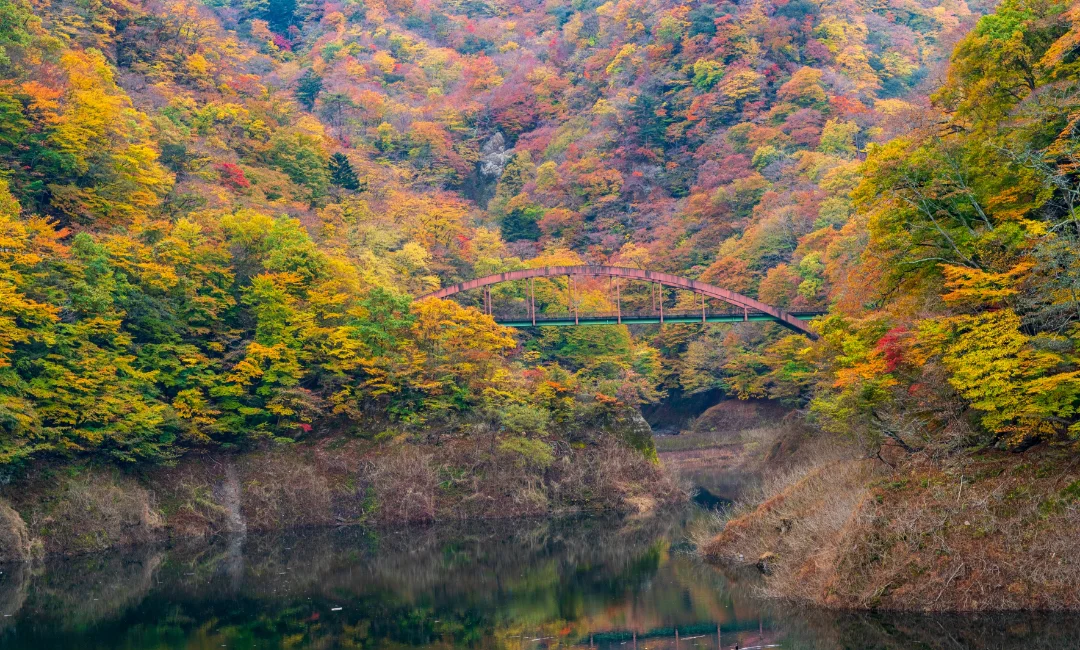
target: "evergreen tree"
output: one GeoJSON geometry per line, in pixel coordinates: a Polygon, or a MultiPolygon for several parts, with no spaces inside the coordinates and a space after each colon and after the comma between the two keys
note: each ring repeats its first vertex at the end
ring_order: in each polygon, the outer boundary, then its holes
{"type": "Polygon", "coordinates": [[[297,8],[297,4],[296,0],[269,0],[265,6],[264,17],[275,31],[285,32],[292,25],[298,24],[296,14],[297,8]]]}
{"type": "Polygon", "coordinates": [[[318,76],[309,68],[300,79],[297,84],[295,91],[295,95],[298,101],[308,110],[312,110],[316,99],[322,89],[322,78],[318,76]]]}
{"type": "Polygon", "coordinates": [[[359,190],[361,186],[357,174],[352,168],[347,156],[340,152],[331,155],[328,165],[331,176],[331,183],[344,189],[354,191],[359,190]]]}
{"type": "Polygon", "coordinates": [[[505,241],[518,241],[523,240],[538,241],[542,235],[538,222],[543,213],[542,208],[533,207],[531,208],[516,208],[506,215],[501,224],[501,232],[505,241]]]}
{"type": "Polygon", "coordinates": [[[632,106],[632,111],[639,141],[646,147],[654,147],[663,146],[666,140],[666,129],[671,120],[667,117],[661,117],[663,107],[663,102],[653,95],[641,92],[632,106]]]}

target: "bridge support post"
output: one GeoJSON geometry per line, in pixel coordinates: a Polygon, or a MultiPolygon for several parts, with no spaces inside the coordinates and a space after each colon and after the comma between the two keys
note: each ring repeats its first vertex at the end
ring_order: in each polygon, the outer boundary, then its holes
{"type": "Polygon", "coordinates": [[[744,322],[747,322],[748,320],[748,311],[747,307],[744,306],[743,310],[744,312],[744,322]]]}
{"type": "Polygon", "coordinates": [[[534,278],[529,278],[529,309],[531,317],[532,325],[535,326],[536,324],[535,303],[534,298],[534,278]]]}
{"type": "Polygon", "coordinates": [[[568,303],[567,301],[568,309],[568,316],[573,310],[573,305],[572,282],[572,278],[568,273],[567,278],[567,289],[568,303]]]}
{"type": "Polygon", "coordinates": [[[575,325],[579,325],[579,320],[577,308],[574,302],[573,279],[573,275],[568,275],[569,307],[573,313],[575,325]]]}
{"type": "Polygon", "coordinates": [[[619,280],[617,277],[615,280],[616,293],[617,311],[617,320],[618,324],[621,324],[621,302],[620,285],[619,280]]]}
{"type": "Polygon", "coordinates": [[[663,325],[664,323],[664,285],[657,286],[657,293],[660,294],[660,324],[663,325]]]}
{"type": "Polygon", "coordinates": [[[706,323],[706,307],[705,298],[704,294],[698,294],[701,296],[702,316],[702,323],[706,323]]]}

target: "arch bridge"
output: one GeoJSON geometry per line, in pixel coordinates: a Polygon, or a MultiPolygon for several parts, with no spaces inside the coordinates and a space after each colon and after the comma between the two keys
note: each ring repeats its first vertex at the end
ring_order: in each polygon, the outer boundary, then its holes
{"type": "Polygon", "coordinates": [[[553,326],[607,324],[773,321],[816,340],[817,336],[811,329],[805,319],[823,315],[822,311],[807,311],[789,312],[732,291],[703,282],[666,273],[625,267],[581,265],[546,267],[505,272],[458,283],[420,297],[445,298],[465,291],[483,288],[483,309],[499,323],[511,327],[553,326]],[[615,308],[613,312],[580,312],[574,298],[574,279],[581,277],[607,277],[615,308]],[[535,302],[534,278],[557,278],[567,276],[567,312],[559,314],[537,313],[535,302]],[[490,287],[496,284],[528,280],[525,313],[503,313],[493,311],[490,287]],[[643,281],[651,284],[652,310],[623,311],[621,285],[623,281],[643,281]],[[701,297],[700,308],[674,310],[664,310],[663,286],[693,292],[701,297]],[[726,307],[718,309],[707,303],[708,299],[720,300],[726,307]]]}

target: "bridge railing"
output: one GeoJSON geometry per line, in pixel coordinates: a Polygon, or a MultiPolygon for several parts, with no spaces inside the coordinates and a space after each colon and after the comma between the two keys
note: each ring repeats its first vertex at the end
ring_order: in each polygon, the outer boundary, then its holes
{"type": "Polygon", "coordinates": [[[568,316],[564,318],[547,314],[542,315],[533,313],[500,315],[499,320],[513,319],[506,323],[517,327],[553,319],[563,321],[573,317],[573,324],[579,324],[583,317],[595,324],[606,323],[612,315],[584,314],[573,309],[581,304],[575,301],[575,277],[609,278],[609,290],[614,288],[614,301],[617,310],[621,303],[620,290],[624,281],[647,282],[661,289],[650,294],[654,309],[646,314],[614,313],[616,322],[621,319],[632,319],[641,322],[664,322],[677,319],[681,322],[688,322],[694,318],[689,312],[700,313],[697,307],[685,310],[664,310],[668,289],[691,292],[698,295],[702,309],[707,311],[700,320],[710,320],[706,300],[721,301],[731,306],[735,312],[713,312],[712,321],[739,320],[734,316],[741,311],[745,320],[773,320],[814,340],[818,334],[793,310],[779,309],[748,296],[698,280],[678,276],[668,273],[625,267],[587,265],[573,265],[520,269],[489,275],[448,286],[418,298],[444,298],[475,289],[484,289],[481,301],[483,310],[490,314],[493,310],[492,285],[528,280],[527,284],[518,287],[526,290],[525,301],[531,308],[535,301],[534,282],[536,278],[567,278],[566,292],[568,316]]]}
{"type": "MultiPolygon", "coordinates": [[[[638,310],[630,311],[624,310],[620,312],[616,311],[574,312],[537,313],[535,319],[537,324],[544,322],[572,320],[576,318],[580,320],[618,320],[621,316],[621,320],[659,319],[661,314],[657,310],[638,310]]],[[[753,318],[765,315],[765,313],[758,310],[726,309],[707,309],[704,314],[705,318],[753,318]]],[[[491,313],[495,321],[532,321],[532,316],[527,309],[497,309],[491,313]]],[[[664,309],[663,319],[702,319],[702,309],[678,309],[674,310],[664,309]]]]}

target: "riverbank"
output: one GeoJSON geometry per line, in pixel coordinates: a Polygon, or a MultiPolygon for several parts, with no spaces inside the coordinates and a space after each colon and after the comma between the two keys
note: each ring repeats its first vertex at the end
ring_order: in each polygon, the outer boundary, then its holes
{"type": "Polygon", "coordinates": [[[88,463],[39,466],[15,483],[0,488],[0,561],[17,561],[59,555],[69,555],[178,538],[194,538],[301,527],[432,522],[452,520],[508,518],[604,511],[642,513],[686,499],[686,493],[656,462],[612,436],[599,436],[596,443],[523,449],[486,438],[462,438],[437,444],[334,438],[243,453],[192,453],[173,466],[127,472],[110,465],[88,463]]]}
{"type": "Polygon", "coordinates": [[[759,590],[768,597],[843,610],[871,609],[927,612],[1080,611],[1080,563],[1076,558],[1080,525],[1080,465],[1068,451],[1050,447],[1033,449],[1022,454],[994,451],[936,457],[927,453],[886,456],[896,467],[852,453],[815,456],[815,445],[809,444],[786,469],[776,471],[754,498],[731,512],[721,531],[699,549],[709,561],[730,569],[749,571],[760,578],[759,590]]]}
{"type": "Polygon", "coordinates": [[[795,413],[781,414],[773,403],[719,403],[688,424],[680,435],[658,437],[656,444],[661,460],[673,471],[731,503],[694,533],[700,555],[735,579],[752,583],[764,597],[810,606],[853,611],[878,610],[924,612],[1080,611],[1080,561],[1076,560],[1080,527],[1080,462],[1069,448],[1045,444],[1018,453],[996,450],[948,452],[930,449],[912,453],[888,443],[876,455],[833,436],[819,435],[795,413]]]}

